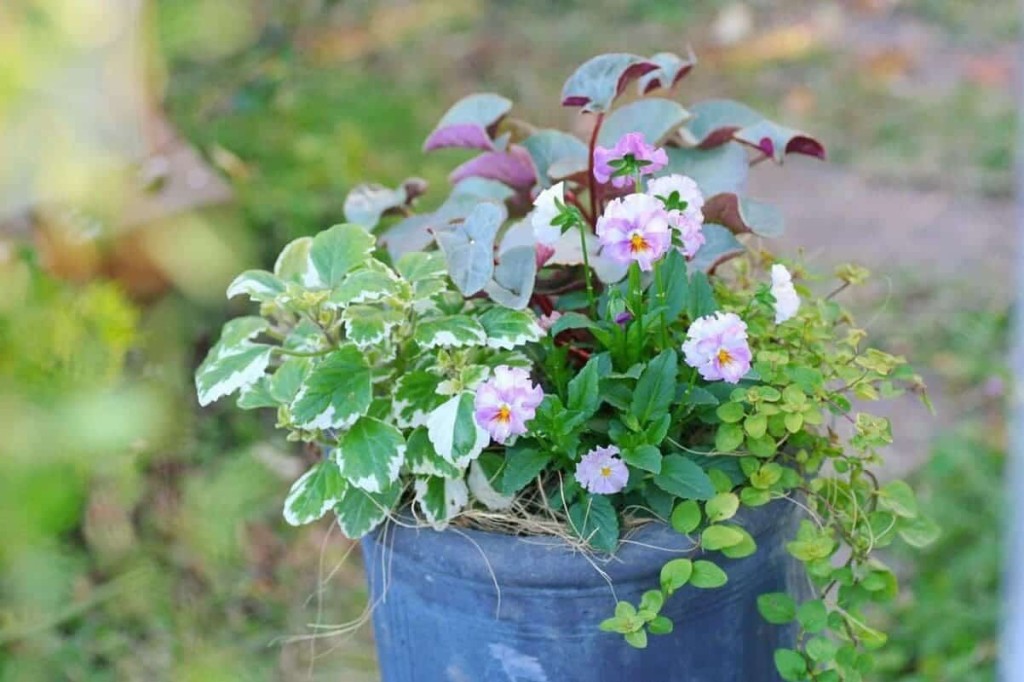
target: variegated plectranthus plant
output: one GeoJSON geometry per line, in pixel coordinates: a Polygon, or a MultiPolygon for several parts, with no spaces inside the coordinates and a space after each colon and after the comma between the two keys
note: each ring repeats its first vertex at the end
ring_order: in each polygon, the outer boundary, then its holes
{"type": "Polygon", "coordinates": [[[396,512],[440,528],[473,521],[476,509],[551,522],[597,551],[613,552],[629,527],[658,518],[692,540],[694,554],[669,560],[639,604],[619,603],[602,626],[638,647],[675,627],[659,610],[681,587],[716,588],[729,580],[720,560],[753,555],[757,542],[734,517],[741,510],[786,498],[808,512],[786,550],[803,563],[816,593],[800,602],[783,593],[761,595],[757,604],[768,622],[798,624],[797,648],[776,651],[777,668],[785,680],[863,680],[885,635],[869,625],[865,606],[896,596],[896,578],[874,552],[896,540],[925,545],[938,531],[918,514],[913,491],[902,481],[879,482],[871,469],[892,437],[889,421],[861,410],[862,403],[924,388],[904,359],[865,346],[865,334],[836,298],[868,274],[854,265],[838,269],[834,285],[816,283],[799,265],[788,267],[761,249],[759,239],[782,232],[780,212],[744,193],[751,167],[796,153],[824,158],[822,144],[732,101],[712,100],[683,109],[673,94],[696,60],[663,53],[651,57],[605,54],[583,64],[565,83],[561,102],[585,113],[585,137],[533,126],[509,115],[512,103],[497,94],[470,95],[451,107],[425,142],[425,151],[456,147],[480,152],[451,172],[452,192],[431,211],[415,210],[426,184],[414,178],[393,189],[371,184],[355,188],[344,202],[347,223],[287,245],[272,271],[246,271],[228,289],[260,303],[260,315],[230,321],[196,376],[201,404],[235,392],[242,408],[273,407],[291,439],[318,445],[322,458],[294,484],[284,504],[289,523],[308,523],[332,511],[346,536],[360,538],[396,512]]]}

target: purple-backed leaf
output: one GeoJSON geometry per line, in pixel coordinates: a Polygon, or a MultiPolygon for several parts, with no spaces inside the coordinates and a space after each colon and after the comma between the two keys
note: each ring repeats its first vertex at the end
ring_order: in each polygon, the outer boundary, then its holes
{"type": "Polygon", "coordinates": [[[556,179],[550,173],[551,168],[561,163],[570,163],[574,169],[581,166],[585,170],[588,162],[587,155],[587,146],[579,139],[562,131],[550,129],[539,131],[522,141],[523,147],[529,152],[537,172],[540,183],[544,187],[550,186],[556,179]]]}
{"type": "Polygon", "coordinates": [[[512,145],[507,152],[498,151],[486,152],[462,164],[450,174],[449,179],[453,184],[472,177],[486,178],[499,181],[511,187],[519,189],[528,189],[536,183],[537,175],[530,155],[522,146],[512,145]]]}
{"type": "Polygon", "coordinates": [[[694,117],[687,127],[694,143],[704,149],[716,147],[734,139],[757,150],[781,164],[786,153],[797,153],[825,159],[827,151],[818,140],[802,132],[775,123],[743,104],[729,100],[711,100],[695,104],[691,109],[694,117]]]}
{"type": "Polygon", "coordinates": [[[496,126],[511,109],[513,103],[506,98],[490,93],[480,93],[467,96],[455,103],[445,114],[424,143],[424,152],[446,147],[453,147],[491,150],[495,149],[491,136],[496,126]]]}
{"type": "Polygon", "coordinates": [[[636,132],[642,133],[647,143],[656,145],[660,143],[668,136],[676,131],[691,116],[682,106],[671,100],[659,98],[642,99],[620,107],[613,111],[605,120],[599,134],[598,143],[604,147],[612,147],[626,134],[636,132]]]}
{"type": "Polygon", "coordinates": [[[703,233],[706,241],[688,264],[691,271],[700,271],[709,272],[722,263],[743,253],[745,249],[742,243],[738,241],[731,231],[719,225],[708,223],[703,226],[703,233]]]}
{"type": "Polygon", "coordinates": [[[519,246],[502,253],[494,272],[494,279],[485,286],[486,293],[496,302],[508,308],[519,309],[525,308],[533,292],[537,269],[535,248],[531,246],[519,246]]]}
{"type": "Polygon", "coordinates": [[[712,149],[686,148],[666,148],[669,163],[662,173],[666,174],[677,173],[689,176],[695,180],[705,196],[711,196],[725,192],[741,193],[745,188],[749,172],[748,154],[739,143],[729,143],[712,149]]]}
{"type": "Polygon", "coordinates": [[[562,105],[580,107],[584,112],[608,112],[617,96],[621,94],[629,82],[658,68],[657,64],[637,55],[622,53],[598,55],[584,63],[569,78],[562,88],[562,105]]]}
{"type": "Polygon", "coordinates": [[[426,191],[427,185],[426,181],[419,178],[409,178],[400,187],[393,189],[374,183],[357,185],[348,194],[344,202],[343,210],[347,221],[372,229],[378,224],[382,216],[388,212],[406,205],[426,191]]]}
{"type": "Polygon", "coordinates": [[[739,196],[733,193],[721,193],[707,199],[702,210],[706,222],[719,224],[727,228],[735,234],[752,233],[765,237],[778,237],[784,232],[784,221],[781,212],[775,207],[765,203],[739,196]]]}
{"type": "Polygon", "coordinates": [[[491,202],[484,202],[477,204],[462,222],[436,232],[436,239],[445,257],[450,277],[462,293],[467,296],[473,295],[483,289],[491,279],[494,271],[494,241],[498,231],[508,215],[503,204],[491,202]]]}
{"type": "Polygon", "coordinates": [[[664,52],[653,55],[649,60],[659,67],[639,79],[639,89],[641,94],[646,94],[658,88],[668,89],[672,87],[688,74],[697,65],[697,58],[691,49],[684,59],[673,53],[664,52]]]}
{"type": "Polygon", "coordinates": [[[764,155],[771,158],[777,163],[781,164],[785,155],[789,153],[797,153],[815,157],[822,160],[826,159],[826,151],[823,145],[817,140],[799,131],[765,120],[758,123],[745,127],[735,133],[736,140],[760,150],[764,155]]]}

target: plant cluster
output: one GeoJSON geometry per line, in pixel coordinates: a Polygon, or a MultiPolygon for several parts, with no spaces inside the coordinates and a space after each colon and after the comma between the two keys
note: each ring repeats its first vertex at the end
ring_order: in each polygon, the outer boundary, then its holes
{"type": "Polygon", "coordinates": [[[561,100],[589,115],[588,141],[508,117],[512,102],[493,94],[471,95],[450,108],[425,143],[426,150],[454,147],[481,152],[452,172],[452,194],[434,211],[416,212],[415,201],[427,188],[415,178],[394,189],[369,184],[355,189],[344,202],[348,223],[287,245],[272,271],[244,272],[228,289],[260,303],[260,316],[232,320],[196,375],[202,404],[237,391],[243,408],[272,407],[290,438],[319,445],[322,459],[295,483],[284,505],[289,523],[308,523],[333,510],[345,535],[360,538],[401,508],[439,528],[482,507],[514,517],[545,517],[597,551],[614,552],[625,526],[657,518],[693,539],[702,559],[673,558],[638,606],[622,602],[601,628],[622,634],[634,647],[674,628],[660,608],[683,585],[714,589],[729,579],[712,557],[742,558],[756,552],[756,540],[734,519],[741,509],[787,498],[808,511],[787,550],[805,565],[816,594],[799,605],[787,594],[762,595],[757,605],[770,623],[799,623],[798,649],[775,652],[778,671],[787,680],[860,680],[871,668],[870,651],[886,639],[866,622],[864,606],[894,597],[897,579],[873,552],[898,538],[917,546],[934,538],[934,526],[919,516],[913,493],[902,481],[881,485],[870,469],[892,437],[889,422],[854,405],[923,388],[903,358],[864,346],[865,333],[834,298],[868,274],[854,265],[839,269],[836,289],[818,298],[782,263],[740,241],[744,235],[775,236],[783,225],[777,210],[742,193],[750,166],[796,153],[824,157],[820,143],[731,101],[700,102],[688,111],[667,96],[695,62],[662,52],[650,58],[615,53],[590,59],[566,81],[561,100]],[[615,104],[635,82],[639,94],[626,104],[615,104]]]}

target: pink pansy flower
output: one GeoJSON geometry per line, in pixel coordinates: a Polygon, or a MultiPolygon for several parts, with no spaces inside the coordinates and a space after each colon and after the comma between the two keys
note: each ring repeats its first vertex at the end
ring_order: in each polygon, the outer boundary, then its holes
{"type": "Polygon", "coordinates": [[[722,380],[728,383],[737,383],[750,371],[752,355],[748,344],[746,324],[735,313],[716,313],[694,320],[687,333],[687,340],[682,347],[686,363],[697,370],[704,379],[709,381],[722,380]]]}
{"type": "Polygon", "coordinates": [[[536,409],[543,399],[543,390],[531,382],[529,374],[525,369],[502,365],[495,368],[492,377],[478,387],[475,399],[475,419],[478,425],[487,431],[496,442],[503,444],[512,436],[526,433],[526,423],[534,418],[536,409]]]}
{"type": "Polygon", "coordinates": [[[774,264],[771,269],[771,292],[775,299],[775,324],[780,324],[795,316],[800,306],[800,299],[793,285],[791,274],[783,264],[774,264]]]}
{"type": "Polygon", "coordinates": [[[543,315],[538,318],[538,325],[545,331],[550,331],[557,321],[562,317],[562,313],[558,311],[553,311],[549,314],[543,315]]]}
{"type": "Polygon", "coordinates": [[[634,194],[609,202],[604,214],[598,219],[596,233],[603,247],[603,253],[618,263],[638,262],[642,270],[651,271],[654,262],[663,256],[671,246],[671,234],[667,214],[658,200],[646,194],[634,194]]]}
{"type": "Polygon", "coordinates": [[[704,219],[702,208],[704,204],[704,197],[696,183],[692,178],[677,173],[649,180],[646,193],[666,202],[670,224],[679,232],[683,246],[682,251],[687,258],[693,258],[705,241],[702,228],[704,219]],[[685,207],[679,209],[684,203],[685,207]]]}
{"type": "Polygon", "coordinates": [[[647,175],[653,174],[665,167],[668,162],[667,154],[664,149],[646,144],[643,134],[634,132],[624,135],[612,148],[596,147],[594,151],[594,176],[597,181],[603,184],[608,183],[610,179],[614,187],[623,188],[634,187],[635,178],[631,175],[612,177],[616,170],[611,163],[631,155],[635,161],[645,161],[649,163],[640,167],[640,173],[647,175]]]}
{"type": "Polygon", "coordinates": [[[589,492],[599,494],[613,494],[622,490],[627,483],[629,474],[626,465],[618,456],[620,451],[615,445],[602,448],[595,448],[583,456],[576,469],[575,478],[589,492]]]}

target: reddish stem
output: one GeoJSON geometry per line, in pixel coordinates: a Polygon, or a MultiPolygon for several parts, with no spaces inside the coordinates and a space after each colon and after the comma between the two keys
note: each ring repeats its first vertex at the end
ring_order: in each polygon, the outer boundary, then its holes
{"type": "Polygon", "coordinates": [[[594,153],[598,136],[604,120],[604,112],[598,113],[592,132],[588,147],[589,151],[588,162],[588,183],[590,207],[590,214],[592,218],[591,224],[593,225],[598,215],[597,186],[596,180],[594,176],[594,153]]]}
{"type": "Polygon", "coordinates": [[[554,310],[553,304],[550,296],[542,294],[536,294],[536,293],[531,296],[531,304],[535,305],[541,309],[544,315],[550,315],[554,310]]]}

